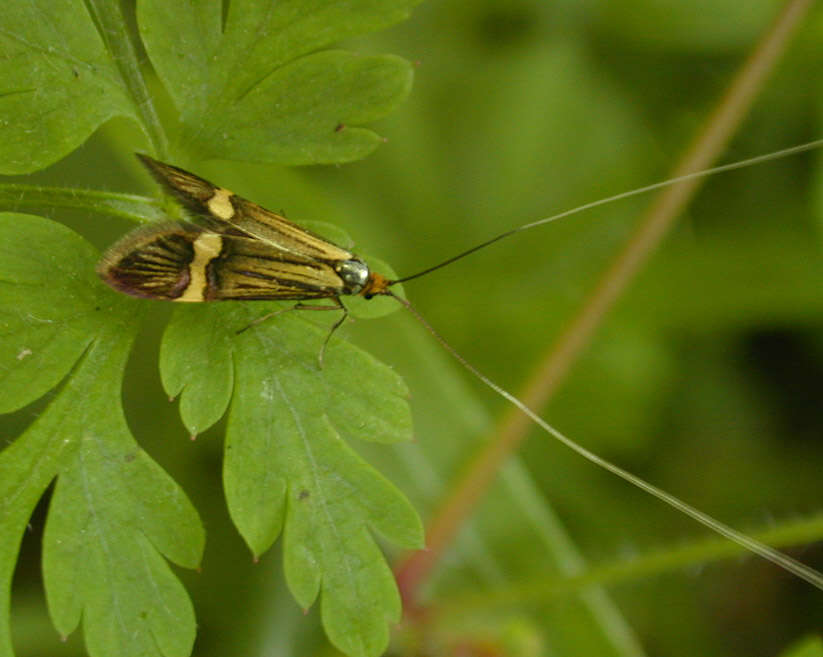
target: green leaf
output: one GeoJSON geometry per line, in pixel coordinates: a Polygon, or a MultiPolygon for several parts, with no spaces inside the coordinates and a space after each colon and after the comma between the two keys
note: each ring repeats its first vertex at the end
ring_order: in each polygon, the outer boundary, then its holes
{"type": "Polygon", "coordinates": [[[398,490],[356,454],[342,438],[389,443],[409,439],[412,430],[405,385],[396,373],[363,351],[333,336],[320,369],[317,356],[328,331],[306,320],[307,312],[286,312],[237,334],[254,320],[285,304],[204,305],[178,308],[164,337],[161,363],[164,384],[171,395],[182,392],[181,409],[188,429],[195,434],[214,422],[231,401],[225,450],[224,481],[230,514],[254,555],[260,555],[285,531],[285,576],[298,603],[308,608],[323,588],[322,617],[329,638],[349,655],[378,655],[388,642],[387,622],[399,620],[400,603],[393,577],[369,530],[373,530],[402,547],[420,547],[423,531],[415,511],[398,490]],[[232,364],[213,369],[217,360],[232,364]]]}
{"type": "Polygon", "coordinates": [[[33,425],[0,454],[0,576],[3,594],[0,606],[0,651],[11,656],[8,621],[10,583],[22,533],[36,503],[56,476],[57,484],[50,505],[44,541],[43,572],[49,607],[56,628],[64,635],[76,629],[82,615],[87,646],[92,656],[147,655],[184,656],[189,654],[196,629],[192,607],[183,589],[160,554],[185,567],[196,567],[203,549],[203,532],[197,514],[182,491],[133,441],[120,408],[120,384],[126,359],[136,330],[135,303],[108,290],[94,277],[95,250],[71,230],[37,216],[4,213],[0,215],[0,295],[3,331],[0,335],[0,360],[15,396],[3,408],[8,411],[34,399],[64,378],[61,388],[33,425]],[[25,394],[17,392],[28,375],[36,386],[25,394]],[[47,376],[36,369],[51,369],[47,376]]]}
{"type": "MultiPolygon", "coordinates": [[[[299,603],[309,606],[323,587],[323,621],[333,642],[353,656],[381,653],[388,641],[386,622],[399,620],[400,602],[394,581],[370,529],[405,547],[422,544],[421,522],[407,500],[343,441],[353,438],[389,443],[411,437],[405,386],[392,371],[335,337],[329,345],[324,371],[317,371],[317,356],[328,332],[293,314],[235,335],[266,309],[253,310],[181,309],[165,337],[161,356],[164,384],[171,395],[181,394],[181,415],[193,435],[214,424],[232,402],[227,442],[226,487],[232,516],[255,555],[267,550],[286,523],[286,576],[299,603]],[[282,385],[299,400],[281,399],[260,409],[261,393],[282,385]],[[259,422],[278,407],[281,425],[259,422]],[[273,454],[266,450],[274,434],[285,447],[273,454]],[[217,321],[185,323],[214,312],[217,321]],[[291,490],[299,496],[299,506],[285,504],[291,490]],[[277,343],[256,344],[280,331],[277,343]]],[[[198,562],[203,534],[193,509],[177,487],[133,443],[122,417],[118,393],[123,364],[134,334],[133,301],[115,298],[93,277],[93,253],[69,232],[53,249],[34,239],[3,254],[12,265],[0,308],[7,344],[0,357],[10,394],[0,404],[0,411],[17,409],[66,381],[46,411],[6,456],[12,473],[35,454],[53,453],[52,436],[66,444],[40,478],[27,477],[27,504],[10,516],[14,540],[48,483],[58,477],[45,537],[44,568],[50,611],[60,632],[70,633],[82,619],[91,654],[187,654],[193,639],[194,617],[188,600],[160,554],[186,566],[198,562]],[[91,312],[67,313],[67,306],[84,309],[81,290],[51,285],[56,280],[76,280],[99,297],[91,312]]],[[[181,112],[183,150],[202,156],[291,163],[340,162],[364,157],[382,141],[378,135],[359,126],[384,116],[407,96],[412,77],[409,63],[399,58],[325,50],[331,43],[400,21],[418,0],[338,2],[295,0],[272,5],[241,0],[231,3],[224,18],[221,2],[175,5],[148,0],[138,3],[139,25],[151,60],[181,112]]],[[[118,114],[135,118],[161,154],[165,144],[118,4],[90,0],[79,9],[63,4],[48,33],[33,26],[46,7],[16,9],[14,29],[0,35],[35,63],[20,67],[20,79],[41,93],[79,94],[84,103],[105,95],[94,115],[68,104],[43,106],[53,121],[7,123],[10,173],[39,169],[78,145],[103,121],[118,114]],[[37,77],[48,67],[26,43],[60,44],[59,62],[71,62],[66,78],[37,77]],[[44,143],[38,160],[14,151],[37,129],[44,143]],[[101,88],[82,88],[86,73],[101,88]]],[[[352,300],[352,316],[377,317],[397,308],[391,299],[352,300]]],[[[7,104],[8,114],[26,116],[28,106],[7,104]]],[[[32,223],[47,239],[54,228],[41,220],[32,223]]],[[[0,102],[15,98],[17,87],[12,83],[0,102]]],[[[9,564],[19,547],[16,541],[8,546],[9,564]]]]}
{"type": "MultiPolygon", "coordinates": [[[[357,56],[346,52],[316,51],[336,41],[381,28],[403,19],[419,0],[336,2],[297,0],[270,5],[249,0],[231,3],[225,29],[221,29],[222,2],[172,3],[144,0],[139,7],[141,32],[153,64],[181,111],[184,141],[204,156],[290,163],[341,162],[361,158],[379,146],[380,138],[370,130],[354,127],[384,116],[400,103],[409,91],[412,75],[409,63],[394,56],[357,56]]],[[[35,0],[4,5],[0,40],[0,174],[19,174],[38,170],[62,158],[85,141],[103,123],[116,115],[136,119],[158,152],[165,151],[165,137],[154,110],[120,5],[103,0],[35,0]]]]}
{"type": "MultiPolygon", "coordinates": [[[[101,420],[93,423],[86,412],[74,430],[81,443],[73,459],[64,466],[53,496],[44,539],[43,567],[50,611],[57,629],[66,635],[77,627],[82,613],[87,646],[91,655],[154,655],[185,656],[190,653],[195,633],[194,611],[185,591],[158,552],[180,565],[192,568],[198,566],[203,545],[203,533],[195,510],[177,485],[132,440],[119,409],[115,415],[103,412],[106,407],[116,407],[119,392],[109,384],[122,370],[124,352],[111,364],[111,344],[100,344],[101,355],[91,352],[75,380],[78,385],[99,381],[90,391],[95,397],[93,409],[101,420]]],[[[83,385],[75,395],[59,398],[66,406],[45,417],[53,421],[37,424],[32,430],[48,436],[66,432],[66,411],[76,408],[89,391],[83,385]]]]}
{"type": "Polygon", "coordinates": [[[205,304],[201,306],[185,306],[177,308],[173,319],[166,328],[161,345],[159,364],[163,386],[170,398],[180,397],[180,413],[184,424],[193,438],[214,424],[224,415],[230,401],[234,382],[234,368],[232,363],[233,337],[221,324],[221,309],[219,304],[205,304]]]}
{"type": "MultiPolygon", "coordinates": [[[[33,0],[29,2],[4,2],[0,39],[0,173],[17,174],[35,171],[61,158],[80,145],[106,120],[119,115],[135,118],[139,115],[110,48],[112,42],[106,43],[88,13],[96,4],[72,0],[33,0]]],[[[110,5],[103,13],[119,15],[115,3],[101,3],[110,5]]],[[[109,27],[116,21],[102,20],[109,27]]]]}
{"type": "Polygon", "coordinates": [[[290,0],[273,4],[244,0],[230,3],[224,27],[221,2],[171,4],[160,0],[142,0],[138,4],[139,25],[148,54],[180,112],[185,146],[205,157],[294,164],[337,163],[361,158],[376,148],[381,138],[370,130],[354,127],[381,118],[397,106],[407,96],[413,74],[407,61],[391,56],[359,56],[342,51],[320,50],[335,42],[401,21],[419,0],[357,1],[290,0]]]}
{"type": "Polygon", "coordinates": [[[0,240],[0,378],[4,392],[0,404],[0,412],[10,412],[36,400],[62,380],[92,341],[101,325],[101,303],[111,303],[111,299],[96,299],[89,290],[101,290],[93,269],[94,250],[65,229],[30,215],[3,213],[0,225],[4,237],[0,240]]]}

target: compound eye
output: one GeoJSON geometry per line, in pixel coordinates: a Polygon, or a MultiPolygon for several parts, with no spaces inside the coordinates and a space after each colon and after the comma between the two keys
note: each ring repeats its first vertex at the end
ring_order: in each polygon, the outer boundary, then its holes
{"type": "Polygon", "coordinates": [[[370,274],[369,268],[364,262],[354,259],[341,262],[335,266],[335,271],[344,283],[344,290],[346,294],[356,294],[361,291],[368,281],[370,274]]]}

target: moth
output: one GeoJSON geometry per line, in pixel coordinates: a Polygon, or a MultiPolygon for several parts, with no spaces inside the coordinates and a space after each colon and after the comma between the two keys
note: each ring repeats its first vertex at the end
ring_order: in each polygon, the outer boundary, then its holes
{"type": "MultiPolygon", "coordinates": [[[[97,271],[102,280],[116,290],[137,297],[178,302],[200,302],[224,300],[299,300],[332,299],[342,308],[338,298],[343,295],[360,295],[366,298],[389,293],[387,288],[396,283],[371,270],[365,262],[354,254],[271,211],[191,173],[139,153],[139,158],[155,179],[197,219],[197,223],[185,221],[157,222],[132,231],[106,251],[98,264],[97,271]]],[[[325,309],[331,306],[311,306],[325,309]]]]}
{"type": "MultiPolygon", "coordinates": [[[[138,153],[139,158],[156,180],[196,218],[198,223],[183,221],[157,222],[132,231],[111,247],[103,256],[96,269],[101,278],[114,289],[136,297],[182,302],[201,302],[223,300],[298,300],[293,308],[316,309],[342,309],[343,315],[332,327],[320,351],[319,362],[330,337],[348,316],[340,299],[342,295],[391,296],[408,309],[454,358],[478,379],[522,411],[543,430],[580,455],[685,514],[714,531],[778,565],[823,590],[823,575],[794,559],[719,522],[664,491],[601,458],[554,429],[524,403],[477,370],[443,339],[407,300],[389,290],[393,285],[417,278],[452,263],[499,240],[597,206],[695,178],[752,165],[821,146],[823,139],[807,144],[678,177],[610,197],[514,228],[415,274],[392,280],[372,271],[357,255],[295,224],[285,218],[189,172],[138,153]],[[306,305],[301,301],[328,298],[334,305],[306,305]]],[[[253,323],[257,323],[278,313],[270,313],[253,323]]]]}

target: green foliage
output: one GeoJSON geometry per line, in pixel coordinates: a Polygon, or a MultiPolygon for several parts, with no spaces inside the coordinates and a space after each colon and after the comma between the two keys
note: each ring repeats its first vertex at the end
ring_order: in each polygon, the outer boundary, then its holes
{"type": "MultiPolygon", "coordinates": [[[[57,388],[45,411],[0,457],[2,552],[0,651],[12,655],[8,618],[11,578],[22,532],[38,500],[56,478],[43,541],[44,582],[52,619],[60,634],[71,634],[82,620],[89,655],[188,656],[194,639],[194,611],[183,588],[163,557],[190,569],[200,563],[205,535],[195,510],[176,483],[136,445],[125,423],[119,397],[123,371],[145,304],[110,292],[94,276],[95,251],[74,232],[37,216],[7,214],[0,225],[0,303],[4,394],[0,410],[14,412],[57,388]]],[[[381,653],[389,640],[386,623],[399,621],[400,602],[394,580],[372,532],[408,549],[422,545],[421,522],[405,497],[345,443],[344,438],[390,443],[412,437],[406,388],[399,376],[364,352],[336,338],[330,342],[322,372],[316,360],[327,331],[293,314],[237,335],[265,310],[258,306],[182,308],[174,317],[163,341],[161,371],[168,393],[180,396],[183,422],[194,436],[217,422],[229,407],[224,480],[230,514],[255,556],[262,554],[285,529],[285,571],[290,588],[303,608],[312,605],[322,589],[322,619],[331,640],[350,655],[367,657],[381,653]]],[[[395,56],[361,56],[325,48],[336,41],[387,26],[404,18],[415,2],[299,2],[232,2],[224,25],[221,3],[138,2],[139,34],[163,83],[179,108],[181,132],[177,150],[188,155],[289,163],[342,162],[363,157],[382,141],[374,132],[357,126],[385,115],[407,96],[411,81],[410,64],[395,56]]],[[[34,172],[71,152],[105,121],[117,115],[135,120],[161,155],[168,142],[141,71],[136,44],[118,4],[95,0],[85,3],[13,3],[4,10],[0,32],[0,138],[4,173],[34,172]]],[[[159,214],[152,201],[120,195],[12,185],[3,190],[7,202],[43,203],[141,220],[159,214]]],[[[368,310],[353,304],[354,316],[376,316],[390,311],[384,302],[368,310]]]]}
{"type": "Polygon", "coordinates": [[[182,125],[184,150],[207,157],[293,164],[344,162],[362,158],[376,148],[381,138],[365,128],[349,128],[378,119],[396,107],[409,91],[412,76],[408,62],[393,56],[360,56],[342,51],[320,50],[341,39],[377,29],[402,19],[419,0],[351,1],[292,0],[270,4],[247,0],[230,3],[224,24],[220,2],[171,4],[162,0],[140,0],[137,12],[146,48],[156,70],[178,108],[182,125]]]}
{"type": "Polygon", "coordinates": [[[4,143],[0,172],[14,174],[36,171],[64,156],[84,142],[94,130],[111,117],[121,115],[136,119],[137,113],[118,69],[116,60],[88,13],[89,5],[73,0],[37,0],[33,2],[10,2],[4,7],[0,37],[0,64],[2,68],[2,93],[0,97],[0,142],[4,143]]]}
{"type": "Polygon", "coordinates": [[[391,443],[411,437],[405,386],[399,376],[361,350],[335,340],[319,370],[316,357],[327,332],[292,314],[281,315],[258,328],[237,333],[270,309],[270,304],[248,304],[227,309],[215,306],[180,308],[165,333],[161,355],[161,373],[169,395],[182,393],[181,410],[184,422],[194,435],[220,418],[233,396],[227,427],[223,475],[227,501],[232,518],[255,556],[265,552],[285,527],[284,557],[287,581],[299,603],[307,609],[323,589],[323,620],[331,640],[349,655],[379,655],[388,641],[386,621],[399,621],[400,604],[393,578],[368,529],[409,548],[420,547],[422,530],[414,510],[396,489],[347,446],[340,436],[391,443]]]}
{"type": "MultiPolygon", "coordinates": [[[[298,2],[138,3],[138,24],[148,60],[129,38],[116,2],[14,2],[0,13],[0,167],[9,173],[36,170],[67,155],[110,115],[136,119],[151,148],[114,121],[36,182],[65,185],[76,178],[96,190],[133,190],[133,149],[165,152],[165,131],[172,131],[172,160],[293,218],[321,218],[350,227],[358,252],[382,253],[408,275],[508,228],[603,196],[662,179],[770,18],[773,2],[546,2],[542,0],[449,0],[426,4],[388,35],[358,36],[403,17],[405,4],[318,1],[314,21],[283,19],[298,2]],[[386,51],[421,60],[414,93],[399,114],[378,126],[391,143],[357,166],[294,169],[196,161],[200,157],[317,162],[360,156],[378,141],[355,120],[399,103],[408,82],[408,66],[370,53],[386,51]],[[320,61],[339,62],[341,75],[359,67],[375,85],[327,103],[314,80],[299,80],[307,91],[261,111],[297,72],[320,71],[320,61]],[[345,36],[361,56],[319,50],[345,36]],[[161,82],[180,116],[154,107],[161,82]],[[257,65],[280,52],[297,57],[276,70],[257,65]],[[141,65],[151,64],[160,79],[143,79],[141,65]],[[256,94],[242,93],[250,79],[262,81],[256,94]],[[242,21],[267,27],[251,34],[242,21]]],[[[446,497],[504,407],[472,386],[432,339],[402,314],[344,326],[329,344],[326,373],[316,371],[317,352],[333,313],[286,313],[236,337],[231,333],[272,308],[188,307],[175,311],[161,347],[163,383],[197,441],[189,444],[157,381],[156,345],[143,337],[125,382],[128,418],[146,448],[184,483],[211,531],[201,574],[181,574],[196,602],[199,655],[330,655],[322,627],[348,652],[379,653],[397,600],[371,532],[404,546],[419,541],[419,527],[388,478],[430,514],[446,497]],[[271,393],[288,380],[317,439],[303,442],[297,421],[273,435],[290,417],[261,415],[254,436],[245,431],[255,396],[282,406],[295,400],[271,393]],[[212,457],[222,429],[231,433],[225,475],[231,512],[245,543],[228,528],[212,457]],[[396,371],[403,374],[413,401],[415,443],[384,444],[410,435],[396,371]],[[263,552],[282,525],[285,570],[270,553],[252,567],[247,552],[263,552]],[[335,391],[334,416],[317,414],[318,389],[335,391]],[[380,367],[345,341],[352,339],[393,367],[380,367]],[[168,346],[182,343],[196,353],[186,360],[168,346]],[[372,396],[372,376],[386,395],[372,396]]],[[[704,194],[606,323],[545,414],[565,433],[703,509],[780,547],[820,539],[820,365],[823,361],[820,235],[821,161],[811,154],[712,179],[704,194]]],[[[503,470],[424,587],[426,611],[392,634],[391,654],[642,655],[644,646],[666,656],[775,657],[804,633],[819,631],[822,598],[777,570],[700,531],[679,516],[533,437],[503,470]]],[[[18,288],[3,306],[25,340],[0,353],[7,409],[50,395],[4,420],[5,437],[41,415],[3,454],[0,535],[3,619],[14,556],[34,504],[56,473],[57,504],[74,496],[76,476],[60,474],[83,454],[103,517],[94,516],[97,536],[116,536],[122,558],[135,558],[148,542],[154,580],[169,586],[164,602],[137,610],[139,636],[162,638],[152,650],[175,654],[191,637],[190,617],[162,573],[161,554],[187,567],[195,564],[170,539],[198,547],[196,524],[186,510],[171,522],[139,506],[169,491],[158,476],[151,486],[126,487],[152,470],[138,463],[133,478],[121,472],[99,478],[101,460],[56,429],[52,447],[29,451],[32,433],[78,378],[90,392],[75,395],[92,428],[118,409],[122,361],[145,304],[110,294],[90,274],[94,256],[64,267],[81,247],[69,231],[64,250],[42,251],[35,239],[1,246],[4,259],[31,249],[32,270],[55,253],[60,272],[108,301],[86,307],[49,282],[18,288]],[[60,331],[42,335],[32,319],[67,306],[74,308],[60,331]],[[159,610],[173,610],[181,621],[172,634],[165,626],[159,610]],[[78,328],[99,304],[103,327],[78,328]],[[91,348],[101,332],[110,346],[102,353],[91,348]]],[[[636,221],[641,202],[611,206],[512,239],[409,285],[415,305],[482,371],[517,393],[636,221]]],[[[813,16],[724,159],[734,160],[818,137],[821,17],[813,16]]],[[[16,184],[0,185],[3,208],[54,206],[49,215],[77,223],[100,246],[112,241],[98,213],[140,222],[159,216],[161,204],[140,196],[16,184]],[[80,209],[90,221],[61,210],[80,209]]],[[[79,655],[77,639],[58,645],[37,594],[42,584],[23,554],[12,607],[18,655],[79,655]]],[[[93,541],[85,545],[84,623],[103,627],[107,617],[90,585],[115,593],[138,567],[118,561],[106,572],[93,541]]],[[[77,607],[65,600],[67,567],[51,566],[45,576],[50,608],[60,632],[68,632],[77,607]]],[[[48,542],[81,517],[85,501],[56,526],[48,519],[48,542]]],[[[62,553],[48,547],[47,564],[78,563],[74,543],[62,553]]],[[[793,554],[820,568],[818,552],[811,546],[793,554]]],[[[116,454],[126,431],[119,420],[109,448],[116,454]]],[[[374,312],[374,301],[350,309],[359,318],[374,312]]],[[[792,650],[820,652],[813,639],[792,650]]],[[[5,623],[1,655],[12,650],[5,623]]]]}
{"type": "Polygon", "coordinates": [[[52,497],[43,550],[43,571],[49,609],[58,631],[66,636],[77,627],[82,614],[87,645],[91,654],[188,656],[194,639],[194,613],[187,595],[160,555],[188,568],[198,566],[205,538],[196,512],[178,485],[132,440],[120,407],[120,383],[126,358],[138,325],[132,304],[109,291],[94,277],[95,250],[72,231],[34,215],[0,214],[2,338],[0,351],[9,391],[3,410],[16,410],[64,380],[58,392],[28,430],[0,454],[0,528],[3,595],[0,622],[0,650],[12,655],[8,617],[9,588],[20,537],[37,502],[54,478],[59,479],[52,497]]]}

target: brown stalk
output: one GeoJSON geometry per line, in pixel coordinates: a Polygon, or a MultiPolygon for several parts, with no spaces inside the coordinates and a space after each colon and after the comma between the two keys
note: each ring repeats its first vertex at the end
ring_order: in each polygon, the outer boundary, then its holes
{"type": "MultiPolygon", "coordinates": [[[[703,179],[691,179],[667,188],[657,194],[632,236],[605,271],[561,336],[545,353],[538,368],[530,378],[520,397],[531,409],[539,409],[545,406],[608,313],[642,266],[654,251],[701,184],[703,179]]],[[[415,610],[418,590],[487,490],[508,456],[520,446],[532,421],[512,407],[500,420],[491,440],[483,443],[436,511],[427,528],[427,550],[414,553],[396,565],[395,574],[407,611],[415,610]]],[[[743,119],[799,24],[812,5],[814,0],[789,0],[736,75],[702,130],[671,173],[672,178],[709,168],[721,153],[743,119]]]]}

